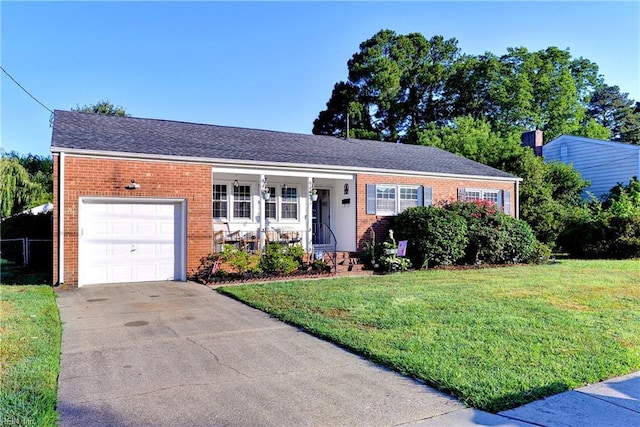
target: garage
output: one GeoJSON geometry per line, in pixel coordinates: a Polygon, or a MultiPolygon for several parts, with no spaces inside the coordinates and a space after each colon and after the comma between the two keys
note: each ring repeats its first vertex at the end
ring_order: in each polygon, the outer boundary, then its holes
{"type": "Polygon", "coordinates": [[[168,280],[185,280],[185,200],[145,199],[107,199],[85,198],[80,200],[79,223],[79,285],[168,280]]]}

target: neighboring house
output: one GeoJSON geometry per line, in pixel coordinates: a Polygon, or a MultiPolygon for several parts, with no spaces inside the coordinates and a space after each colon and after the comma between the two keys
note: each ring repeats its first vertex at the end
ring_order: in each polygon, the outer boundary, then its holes
{"type": "Polygon", "coordinates": [[[627,184],[633,176],[640,177],[640,146],[595,139],[569,135],[563,135],[542,146],[542,152],[545,162],[557,161],[572,165],[582,176],[585,180],[590,181],[590,186],[585,189],[585,197],[587,192],[599,197],[603,196],[618,183],[627,184]]]}
{"type": "Polygon", "coordinates": [[[216,250],[225,242],[241,244],[250,250],[263,247],[266,241],[277,240],[300,242],[306,251],[362,251],[374,229],[378,240],[386,237],[391,218],[408,207],[459,199],[484,199],[495,203],[506,213],[517,217],[519,178],[487,166],[432,147],[279,132],[129,117],[117,117],[55,110],[52,140],[54,169],[54,283],[75,286],[98,283],[159,280],[182,280],[199,266],[201,258],[216,250]]]}

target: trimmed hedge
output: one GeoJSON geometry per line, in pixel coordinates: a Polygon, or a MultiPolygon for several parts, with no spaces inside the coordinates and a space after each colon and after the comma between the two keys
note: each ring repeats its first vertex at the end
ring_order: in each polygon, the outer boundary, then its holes
{"type": "Polygon", "coordinates": [[[431,267],[439,265],[453,265],[465,256],[465,249],[469,243],[466,223],[464,219],[453,212],[432,206],[408,208],[395,218],[394,232],[399,240],[408,240],[407,253],[414,266],[431,267]]]}
{"type": "Polygon", "coordinates": [[[397,237],[401,240],[408,240],[408,255],[415,266],[428,266],[483,263],[496,264],[537,261],[541,248],[535,246],[536,240],[530,227],[527,223],[497,211],[495,205],[480,201],[475,202],[455,202],[447,204],[442,208],[434,207],[415,207],[405,210],[396,217],[394,227],[397,237]]]}

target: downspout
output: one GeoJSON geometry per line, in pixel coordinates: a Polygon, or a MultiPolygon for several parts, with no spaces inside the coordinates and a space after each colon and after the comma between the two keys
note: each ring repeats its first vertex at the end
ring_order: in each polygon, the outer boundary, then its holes
{"type": "Polygon", "coordinates": [[[64,283],[64,197],[65,167],[65,153],[61,152],[59,159],[60,162],[59,167],[59,173],[58,216],[58,284],[61,285],[64,283]]]}
{"type": "Polygon", "coordinates": [[[519,186],[519,181],[516,181],[515,183],[516,187],[515,196],[515,218],[518,219],[520,218],[520,214],[519,209],[520,205],[519,186]]]}

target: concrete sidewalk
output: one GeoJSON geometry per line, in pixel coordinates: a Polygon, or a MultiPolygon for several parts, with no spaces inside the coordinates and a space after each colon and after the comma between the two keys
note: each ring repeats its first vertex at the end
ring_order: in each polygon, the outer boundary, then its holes
{"type": "Polygon", "coordinates": [[[58,300],[63,326],[62,354],[58,396],[58,406],[62,426],[379,426],[404,425],[427,426],[473,426],[584,425],[640,426],[638,375],[569,392],[496,415],[468,408],[453,398],[415,381],[380,367],[327,342],[313,337],[251,308],[194,283],[156,282],[86,287],[58,292],[58,300]],[[596,404],[608,405],[606,410],[598,409],[596,404]]]}

